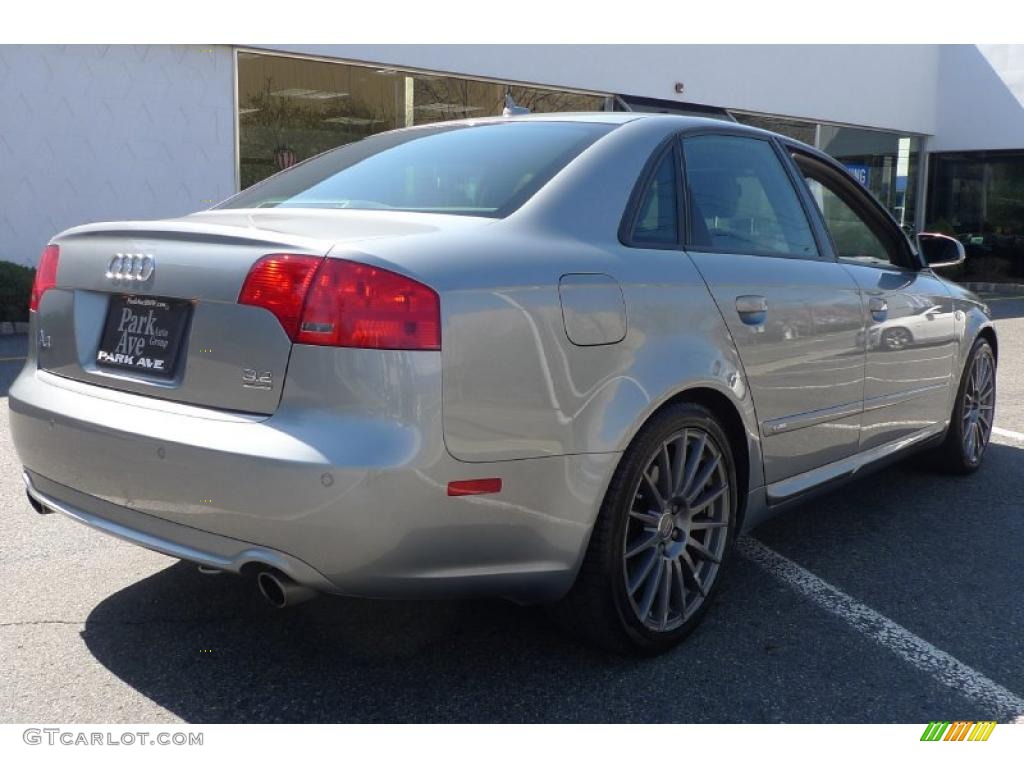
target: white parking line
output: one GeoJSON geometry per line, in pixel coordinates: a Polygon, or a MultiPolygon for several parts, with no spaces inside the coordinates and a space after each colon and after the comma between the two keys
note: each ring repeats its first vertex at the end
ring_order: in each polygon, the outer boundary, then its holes
{"type": "Polygon", "coordinates": [[[1024,433],[1018,432],[997,427],[993,427],[992,430],[993,434],[999,435],[1020,441],[1024,441],[1024,433]]]}
{"type": "Polygon", "coordinates": [[[865,605],[753,538],[747,536],[738,540],[737,548],[741,555],[751,560],[813,602],[841,619],[859,633],[872,639],[914,666],[930,675],[933,679],[984,706],[984,714],[1006,722],[1013,722],[1024,715],[1024,699],[1016,694],[865,605]]]}

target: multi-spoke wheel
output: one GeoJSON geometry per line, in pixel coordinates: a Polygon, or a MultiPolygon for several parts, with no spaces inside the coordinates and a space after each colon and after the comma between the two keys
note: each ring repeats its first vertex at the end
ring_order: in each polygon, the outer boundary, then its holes
{"type": "Polygon", "coordinates": [[[965,456],[973,463],[979,464],[991,434],[995,405],[995,366],[992,354],[977,354],[972,361],[964,392],[964,399],[961,415],[963,448],[965,456]]]}
{"type": "Polygon", "coordinates": [[[958,473],[965,474],[976,470],[980,465],[989,441],[994,421],[996,397],[996,360],[989,342],[982,337],[975,342],[966,364],[951,418],[949,429],[945,442],[939,450],[939,456],[945,469],[958,473]]]}
{"type": "Polygon", "coordinates": [[[624,455],[606,494],[577,583],[556,609],[556,616],[569,628],[608,648],[652,653],[666,650],[681,640],[698,623],[719,580],[735,531],[738,492],[734,459],[727,436],[715,416],[703,406],[683,402],[660,412],[644,427],[624,455]]]}
{"type": "Polygon", "coordinates": [[[702,604],[716,576],[726,547],[731,510],[730,484],[721,451],[710,434],[699,427],[690,427],[670,436],[658,446],[637,483],[624,536],[623,574],[630,603],[637,617],[649,629],[663,632],[677,628],[702,604]]]}

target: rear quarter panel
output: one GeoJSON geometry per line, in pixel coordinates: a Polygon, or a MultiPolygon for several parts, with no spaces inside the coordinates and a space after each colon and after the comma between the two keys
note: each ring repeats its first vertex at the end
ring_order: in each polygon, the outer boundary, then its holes
{"type": "MultiPolygon", "coordinates": [[[[483,462],[623,451],[650,414],[669,399],[687,389],[703,386],[724,394],[740,414],[748,430],[751,451],[757,452],[756,419],[737,353],[719,313],[694,265],[683,251],[628,248],[618,241],[618,227],[637,179],[654,150],[680,127],[675,120],[650,117],[617,128],[582,154],[516,213],[481,228],[367,244],[360,260],[401,271],[437,290],[442,298],[442,405],[444,442],[451,455],[464,462],[483,462]],[[571,343],[558,293],[560,279],[568,275],[607,275],[620,286],[627,330],[620,342],[586,346],[571,343]]],[[[760,455],[751,454],[752,484],[760,484],[760,455]]]]}
{"type": "Polygon", "coordinates": [[[550,266],[538,269],[533,279],[447,292],[444,296],[443,409],[445,442],[452,455],[464,461],[489,461],[577,453],[623,451],[639,427],[657,407],[684,389],[704,386],[725,394],[752,424],[756,422],[739,361],[725,326],[698,273],[683,252],[615,247],[605,249],[549,240],[531,245],[550,266]],[[625,337],[618,343],[589,346],[574,345],[566,334],[557,283],[563,273],[608,274],[621,285],[627,325],[625,337]]]}

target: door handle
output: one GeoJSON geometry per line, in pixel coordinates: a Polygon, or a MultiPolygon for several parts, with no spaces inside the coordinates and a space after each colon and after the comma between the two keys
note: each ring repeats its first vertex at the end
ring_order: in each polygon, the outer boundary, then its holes
{"type": "Polygon", "coordinates": [[[869,300],[869,310],[873,320],[877,322],[882,322],[886,320],[888,308],[887,302],[884,298],[876,297],[871,297],[869,300]]]}
{"type": "Polygon", "coordinates": [[[749,325],[760,325],[765,322],[768,308],[767,300],[764,296],[756,295],[743,295],[736,298],[736,309],[743,323],[749,325]]]}

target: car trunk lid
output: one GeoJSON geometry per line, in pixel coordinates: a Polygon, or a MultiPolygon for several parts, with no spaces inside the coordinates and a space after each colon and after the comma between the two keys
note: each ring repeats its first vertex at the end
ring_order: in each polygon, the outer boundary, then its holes
{"type": "MultiPolygon", "coordinates": [[[[239,294],[254,263],[271,254],[292,254],[324,258],[329,252],[353,261],[374,260],[362,252],[386,241],[405,240],[492,223],[492,219],[390,211],[259,209],[208,211],[173,220],[96,224],[69,229],[53,240],[61,248],[55,288],[44,293],[38,311],[39,367],[67,378],[172,401],[257,414],[273,414],[279,402],[292,344],[280,321],[266,307],[239,304],[239,294]],[[140,336],[148,340],[154,330],[179,339],[178,350],[168,349],[164,369],[138,366],[140,356],[158,364],[161,350],[135,347],[140,336]],[[119,355],[129,355],[130,366],[119,355]]],[[[410,241],[402,250],[418,250],[410,241]]]]}
{"type": "Polygon", "coordinates": [[[304,236],[234,226],[177,220],[161,222],[132,222],[85,226],[67,231],[53,241],[60,247],[57,286],[43,294],[37,317],[39,367],[68,378],[170,401],[268,415],[276,410],[292,344],[275,316],[263,308],[237,304],[238,294],[251,266],[266,254],[282,252],[324,257],[332,243],[304,236]]]}

